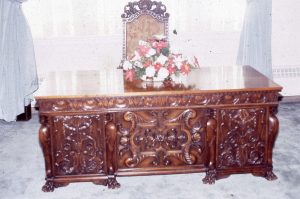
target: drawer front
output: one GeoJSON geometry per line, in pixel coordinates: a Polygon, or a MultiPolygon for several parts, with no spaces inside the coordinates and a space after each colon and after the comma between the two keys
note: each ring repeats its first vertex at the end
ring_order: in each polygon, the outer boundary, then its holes
{"type": "Polygon", "coordinates": [[[105,151],[105,139],[103,130],[101,128],[101,115],[79,115],[71,116],[66,115],[53,117],[51,133],[52,151],[52,159],[53,157],[52,165],[54,173],[54,176],[77,175],[93,174],[104,175],[106,170],[105,151]]]}
{"type": "Polygon", "coordinates": [[[266,108],[237,108],[233,109],[223,109],[219,111],[219,130],[217,136],[217,168],[222,169],[238,168],[242,169],[243,167],[264,165],[266,160],[266,152],[267,146],[266,142],[267,138],[266,132],[267,132],[266,112],[266,108]]]}
{"type": "Polygon", "coordinates": [[[119,169],[138,168],[160,168],[164,169],[173,167],[182,167],[200,165],[204,165],[206,151],[205,150],[206,125],[208,118],[207,110],[203,109],[169,109],[165,110],[148,110],[118,113],[117,118],[119,124],[118,136],[117,140],[118,166],[119,169]]]}

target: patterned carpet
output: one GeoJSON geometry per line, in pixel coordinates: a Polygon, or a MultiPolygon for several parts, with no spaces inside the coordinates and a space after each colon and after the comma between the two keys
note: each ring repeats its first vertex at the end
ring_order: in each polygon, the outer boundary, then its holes
{"type": "Polygon", "coordinates": [[[97,186],[91,183],[75,183],[65,187],[57,189],[52,193],[45,193],[40,190],[44,182],[44,164],[41,150],[38,143],[38,132],[39,126],[37,113],[33,113],[33,119],[28,122],[17,122],[7,123],[0,120],[0,199],[77,199],[81,198],[90,199],[102,198],[109,199],[140,199],[161,198],[184,199],[200,198],[221,199],[223,198],[234,199],[240,198],[245,199],[266,199],[270,198],[275,199],[298,199],[300,194],[300,107],[300,103],[286,103],[280,105],[278,117],[280,121],[280,130],[274,151],[274,170],[278,177],[278,180],[270,182],[263,178],[255,177],[249,174],[243,175],[234,175],[230,177],[216,182],[216,184],[211,186],[202,184],[202,179],[205,173],[197,174],[174,175],[158,176],[132,177],[122,177],[117,180],[122,184],[121,188],[116,190],[109,190],[105,187],[101,186],[97,186]]]}

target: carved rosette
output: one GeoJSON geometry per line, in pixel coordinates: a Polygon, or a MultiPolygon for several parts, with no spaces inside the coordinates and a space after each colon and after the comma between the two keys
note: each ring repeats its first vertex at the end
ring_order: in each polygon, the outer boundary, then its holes
{"type": "Polygon", "coordinates": [[[265,156],[266,146],[266,111],[264,108],[248,109],[244,108],[242,109],[228,109],[220,110],[220,115],[221,119],[220,128],[218,148],[218,158],[217,167],[220,168],[242,167],[246,166],[263,165],[266,160],[265,156]]]}
{"type": "Polygon", "coordinates": [[[119,160],[119,168],[150,167],[158,167],[203,164],[203,156],[205,133],[205,111],[202,112],[191,109],[184,110],[149,111],[127,112],[123,115],[124,119],[119,132],[118,150],[119,160]],[[199,115],[203,115],[201,119],[199,115]]]}
{"type": "Polygon", "coordinates": [[[216,93],[202,94],[180,95],[153,96],[149,96],[107,97],[102,97],[88,98],[82,99],[78,98],[54,100],[49,99],[45,100],[41,99],[37,100],[40,107],[40,112],[64,112],[87,111],[101,111],[105,112],[108,108],[112,111],[116,111],[120,110],[129,109],[133,110],[136,109],[154,108],[173,107],[178,107],[178,108],[195,106],[204,108],[208,105],[231,105],[265,103],[277,103],[278,98],[278,94],[274,91],[263,92],[254,92],[216,93]]]}
{"type": "Polygon", "coordinates": [[[54,167],[55,175],[59,176],[62,175],[91,174],[105,174],[104,144],[105,143],[103,134],[101,131],[99,126],[100,116],[96,115],[89,115],[83,116],[78,115],[74,116],[55,116],[53,122],[53,136],[54,167]]]}

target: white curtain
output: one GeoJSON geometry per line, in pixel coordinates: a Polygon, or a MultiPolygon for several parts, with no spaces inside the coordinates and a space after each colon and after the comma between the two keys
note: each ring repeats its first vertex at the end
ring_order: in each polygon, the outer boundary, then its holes
{"type": "MultiPolygon", "coordinates": [[[[105,67],[115,67],[119,65],[122,54],[122,22],[121,15],[124,11],[124,7],[128,2],[137,0],[31,0],[24,4],[23,8],[32,30],[35,46],[37,63],[39,76],[41,80],[48,71],[61,70],[96,70],[105,67]]],[[[170,24],[169,24],[171,47],[188,56],[197,56],[201,66],[235,65],[238,49],[241,29],[242,29],[246,0],[160,0],[165,4],[170,15],[170,24]],[[173,34],[173,30],[176,30],[177,35],[173,34]]]]}
{"type": "MultiPolygon", "coordinates": [[[[29,20],[35,38],[63,37],[70,36],[105,35],[117,35],[122,34],[122,30],[121,15],[124,11],[124,7],[128,2],[137,0],[60,0],[48,0],[44,1],[38,0],[31,0],[25,5],[24,10],[29,20]]],[[[167,6],[167,10],[170,14],[170,30],[176,29],[180,35],[183,32],[204,32],[208,31],[225,32],[240,31],[244,14],[245,0],[189,0],[185,1],[181,0],[159,0],[167,6]]]]}
{"type": "Polygon", "coordinates": [[[0,119],[3,119],[7,121],[14,121],[18,115],[24,112],[24,106],[29,105],[32,93],[38,89],[38,81],[36,69],[35,58],[31,33],[26,21],[25,17],[23,14],[21,4],[26,0],[1,0],[0,3],[0,103],[0,119]]]}
{"type": "Polygon", "coordinates": [[[271,44],[272,22],[272,0],[247,0],[248,4],[246,10],[243,29],[241,35],[239,51],[237,61],[238,65],[250,65],[252,66],[263,74],[272,79],[272,61],[271,44]]]}

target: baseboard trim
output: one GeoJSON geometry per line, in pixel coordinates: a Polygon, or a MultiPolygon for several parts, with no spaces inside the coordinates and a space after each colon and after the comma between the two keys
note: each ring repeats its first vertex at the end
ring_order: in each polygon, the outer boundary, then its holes
{"type": "Polygon", "coordinates": [[[282,103],[291,103],[300,102],[300,95],[296,96],[283,96],[281,102],[282,103]]]}

